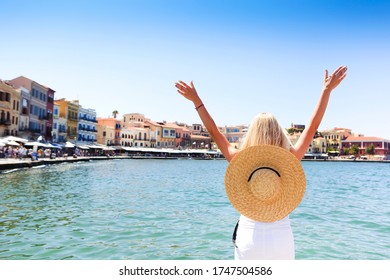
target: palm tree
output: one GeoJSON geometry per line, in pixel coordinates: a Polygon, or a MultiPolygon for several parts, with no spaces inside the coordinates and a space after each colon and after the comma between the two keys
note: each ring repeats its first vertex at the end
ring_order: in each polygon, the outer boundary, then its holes
{"type": "Polygon", "coordinates": [[[116,118],[117,114],[119,114],[118,110],[114,110],[112,113],[114,118],[116,118]]]}

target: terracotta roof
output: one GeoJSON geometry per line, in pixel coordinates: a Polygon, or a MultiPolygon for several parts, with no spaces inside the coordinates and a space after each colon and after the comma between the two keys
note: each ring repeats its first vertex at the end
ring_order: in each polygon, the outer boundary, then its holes
{"type": "Polygon", "coordinates": [[[190,135],[191,139],[204,139],[205,140],[210,139],[210,137],[199,135],[191,135],[191,137],[190,135]]]}
{"type": "Polygon", "coordinates": [[[161,128],[162,125],[154,121],[148,120],[146,121],[145,122],[145,123],[149,123],[155,126],[160,126],[161,128]]]}
{"type": "Polygon", "coordinates": [[[347,139],[343,140],[344,142],[353,141],[384,141],[385,139],[377,137],[365,137],[361,136],[357,137],[353,136],[349,136],[347,139]]]}

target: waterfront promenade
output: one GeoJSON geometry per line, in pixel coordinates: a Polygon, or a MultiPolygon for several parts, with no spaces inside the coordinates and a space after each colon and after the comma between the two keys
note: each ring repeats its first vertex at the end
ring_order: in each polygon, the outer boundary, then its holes
{"type": "Polygon", "coordinates": [[[98,160],[106,160],[115,158],[118,159],[128,159],[132,157],[126,156],[109,157],[103,156],[97,156],[95,157],[79,157],[75,158],[71,157],[60,157],[53,159],[45,158],[41,158],[37,160],[31,160],[30,158],[20,159],[6,158],[8,159],[0,159],[0,172],[3,170],[9,170],[23,168],[29,168],[47,165],[65,163],[71,163],[83,161],[98,160]]]}
{"type": "MultiPolygon", "coordinates": [[[[170,160],[185,159],[192,160],[190,159],[203,160],[215,160],[217,159],[222,160],[225,158],[218,158],[186,157],[158,156],[134,155],[117,155],[115,156],[102,156],[80,157],[75,158],[71,156],[65,157],[58,157],[54,159],[46,158],[40,158],[36,160],[32,160],[29,158],[19,159],[9,158],[3,159],[5,158],[0,159],[0,174],[7,170],[11,170],[23,168],[31,168],[48,165],[66,163],[84,162],[91,161],[101,160],[128,159],[162,159],[170,160]]],[[[346,159],[337,158],[333,159],[302,159],[302,161],[333,162],[348,162],[371,163],[375,162],[378,163],[390,163],[390,160],[374,160],[346,159]]]]}

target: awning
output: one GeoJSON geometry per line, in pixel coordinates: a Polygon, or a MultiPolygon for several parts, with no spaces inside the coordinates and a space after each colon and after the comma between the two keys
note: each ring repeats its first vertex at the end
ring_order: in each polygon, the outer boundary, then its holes
{"type": "Polygon", "coordinates": [[[85,150],[89,149],[89,147],[84,145],[80,145],[82,146],[76,146],[80,149],[87,149],[85,150]]]}
{"type": "Polygon", "coordinates": [[[23,145],[28,146],[35,146],[42,147],[46,147],[46,144],[39,142],[28,142],[23,145]]]}
{"type": "Polygon", "coordinates": [[[13,141],[25,143],[29,141],[28,140],[23,138],[12,136],[6,136],[8,137],[4,137],[3,140],[9,141],[13,141]]]}
{"type": "Polygon", "coordinates": [[[70,142],[66,142],[65,146],[63,147],[68,148],[73,148],[76,146],[70,142]]]}
{"type": "Polygon", "coordinates": [[[20,144],[12,140],[7,142],[6,141],[5,145],[10,146],[20,146],[20,144]]]}
{"type": "Polygon", "coordinates": [[[105,147],[103,146],[93,145],[89,145],[87,146],[91,149],[102,149],[105,147]]]}

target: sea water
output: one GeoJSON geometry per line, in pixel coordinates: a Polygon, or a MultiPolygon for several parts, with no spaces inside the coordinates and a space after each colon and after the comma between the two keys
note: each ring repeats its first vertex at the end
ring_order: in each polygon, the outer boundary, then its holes
{"type": "MultiPolygon", "coordinates": [[[[37,169],[26,169],[0,174],[0,259],[49,260],[73,259],[80,260],[158,260],[224,260],[233,259],[232,233],[239,216],[226,197],[223,179],[227,164],[225,160],[139,160],[124,159],[120,160],[95,161],[53,165],[37,169]]],[[[390,258],[390,164],[380,163],[327,162],[302,162],[307,180],[307,188],[304,199],[290,217],[294,234],[297,259],[351,259],[374,260],[390,258]]]]}

